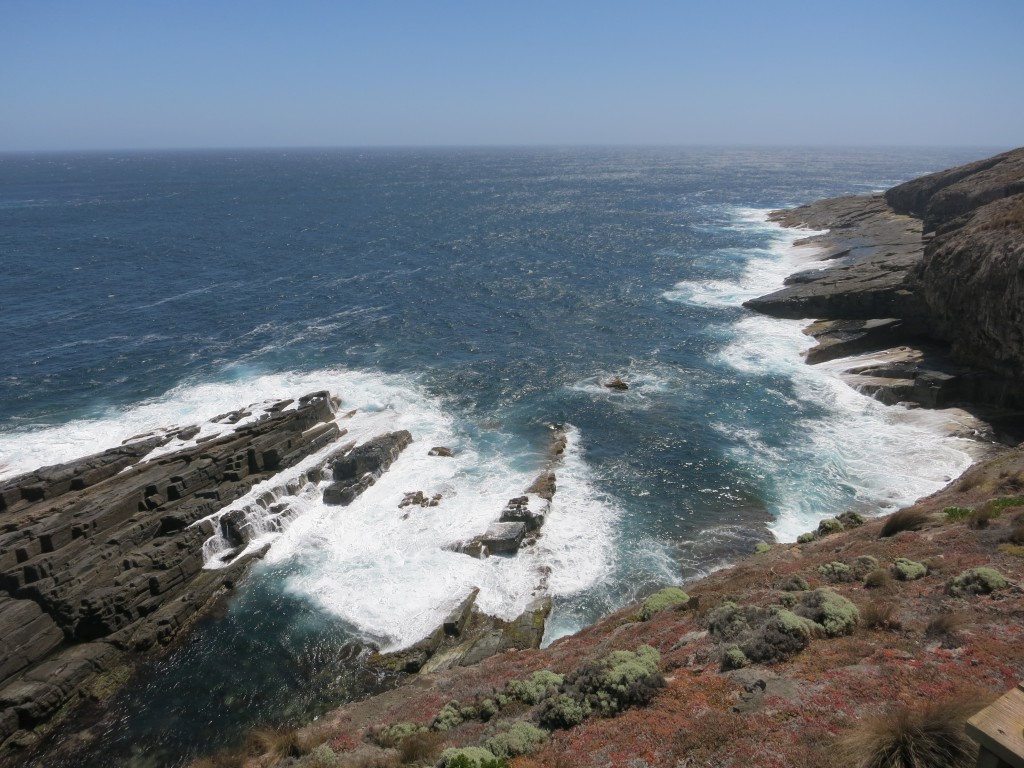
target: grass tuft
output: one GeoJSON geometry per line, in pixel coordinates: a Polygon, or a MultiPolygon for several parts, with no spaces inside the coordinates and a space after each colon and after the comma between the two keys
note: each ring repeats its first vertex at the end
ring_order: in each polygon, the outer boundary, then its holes
{"type": "Polygon", "coordinates": [[[872,600],[861,609],[860,613],[862,625],[870,629],[896,630],[901,627],[900,621],[894,617],[895,605],[890,602],[872,600]]]}
{"type": "Polygon", "coordinates": [[[925,511],[911,507],[896,512],[887,518],[880,532],[880,537],[890,537],[900,532],[907,531],[916,531],[923,527],[928,520],[929,516],[925,511]]]}
{"type": "Polygon", "coordinates": [[[926,636],[932,638],[949,638],[955,636],[957,632],[969,623],[969,615],[959,612],[939,614],[932,618],[927,625],[925,632],[926,636]]]}
{"type": "Polygon", "coordinates": [[[883,714],[865,719],[843,739],[841,747],[844,759],[842,764],[860,768],[973,768],[977,748],[964,731],[964,721],[984,704],[973,697],[966,700],[954,700],[930,704],[900,705],[883,714]]]}

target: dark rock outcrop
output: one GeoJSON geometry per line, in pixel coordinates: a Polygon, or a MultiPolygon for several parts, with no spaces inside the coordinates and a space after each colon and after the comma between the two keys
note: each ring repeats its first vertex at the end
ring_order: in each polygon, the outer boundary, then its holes
{"type": "MultiPolygon", "coordinates": [[[[248,492],[256,484],[329,445],[342,434],[334,420],[334,404],[326,392],[304,396],[298,404],[280,403],[233,431],[145,462],[144,457],[174,436],[150,437],[82,459],[8,479],[0,487],[0,636],[0,740],[25,741],[21,736],[79,702],[97,679],[131,663],[132,653],[167,645],[216,596],[231,588],[261,551],[227,558],[226,568],[203,571],[203,544],[215,530],[209,522],[197,523],[248,492]]],[[[239,544],[247,542],[244,520],[225,515],[221,525],[239,544]]],[[[237,424],[244,412],[237,412],[224,420],[237,424]]],[[[195,431],[178,432],[194,438],[195,431]]]]}
{"type": "Polygon", "coordinates": [[[825,320],[807,329],[820,343],[807,354],[810,363],[901,345],[914,346],[920,359],[910,366],[900,358],[887,373],[878,365],[858,387],[887,402],[910,400],[931,407],[959,402],[1011,408],[1024,408],[1024,148],[913,180],[877,196],[837,198],[774,214],[772,218],[786,226],[806,226],[830,231],[804,241],[824,249],[825,267],[792,276],[781,291],[745,303],[749,308],[778,317],[825,320]]]}
{"type": "Polygon", "coordinates": [[[1010,382],[1024,380],[1024,193],[985,205],[949,225],[941,227],[926,248],[924,258],[914,275],[914,286],[924,301],[936,336],[951,344],[954,357],[962,363],[989,370],[1010,382]]]}
{"type": "Polygon", "coordinates": [[[1024,147],[972,163],[924,176],[894,187],[885,193],[885,200],[895,212],[922,219],[926,231],[935,230],[959,217],[998,200],[1024,193],[1024,147]]]}
{"type": "Polygon", "coordinates": [[[502,652],[513,649],[522,650],[539,648],[543,637],[545,622],[552,609],[552,599],[545,597],[534,599],[521,614],[509,622],[486,614],[476,608],[475,601],[479,590],[474,588],[469,595],[458,603],[443,623],[422,640],[401,651],[374,654],[370,659],[370,665],[386,670],[427,674],[462,666],[469,666],[502,652]]]}
{"type": "Polygon", "coordinates": [[[324,492],[323,499],[325,504],[340,505],[348,505],[360,494],[373,484],[413,439],[406,429],[379,436],[360,445],[333,463],[332,472],[334,482],[324,492]]]}
{"type": "Polygon", "coordinates": [[[811,319],[820,318],[854,320],[885,318],[920,319],[921,313],[905,282],[922,257],[921,223],[915,219],[895,214],[880,195],[825,200],[775,215],[773,219],[787,226],[805,226],[830,229],[829,233],[809,241],[822,248],[826,266],[791,276],[786,287],[769,295],[747,301],[744,306],[772,316],[793,319],[811,319]]]}

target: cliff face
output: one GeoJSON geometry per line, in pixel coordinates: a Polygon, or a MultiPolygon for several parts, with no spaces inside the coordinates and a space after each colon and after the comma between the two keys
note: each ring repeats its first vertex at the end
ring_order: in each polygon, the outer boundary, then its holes
{"type": "Polygon", "coordinates": [[[932,334],[951,345],[955,360],[981,368],[1007,379],[1019,379],[1024,370],[1024,148],[973,164],[926,176],[891,189],[886,194],[886,201],[898,212],[921,217],[926,232],[934,234],[925,246],[922,259],[908,279],[908,287],[919,297],[932,324],[932,334]]]}
{"type": "Polygon", "coordinates": [[[885,193],[885,199],[895,212],[922,219],[926,231],[933,230],[964,214],[969,213],[989,203],[1024,192],[1024,147],[970,164],[927,175],[895,187],[885,193]]]}
{"type": "Polygon", "coordinates": [[[949,360],[937,359],[934,350],[920,353],[929,358],[927,366],[907,374],[907,359],[899,358],[901,390],[882,399],[912,399],[932,406],[958,401],[1022,407],[1024,400],[1024,154],[1024,147],[981,161],[925,176],[892,188],[883,195],[826,200],[777,214],[772,218],[786,226],[828,228],[827,234],[810,238],[810,243],[822,248],[829,266],[789,277],[786,288],[746,303],[747,307],[778,317],[840,321],[817,324],[809,331],[821,344],[807,356],[810,362],[896,345],[939,345],[949,353],[949,360]],[[926,397],[904,396],[921,377],[927,379],[926,397]]]}

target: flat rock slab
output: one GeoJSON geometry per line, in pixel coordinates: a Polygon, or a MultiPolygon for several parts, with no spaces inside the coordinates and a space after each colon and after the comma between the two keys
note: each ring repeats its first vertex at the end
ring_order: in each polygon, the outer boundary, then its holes
{"type": "Polygon", "coordinates": [[[478,539],[481,544],[487,547],[488,551],[493,554],[514,553],[518,551],[527,532],[527,527],[525,523],[517,522],[498,522],[491,525],[483,536],[478,539]]]}
{"type": "Polygon", "coordinates": [[[911,272],[923,259],[922,229],[920,220],[894,213],[881,195],[837,198],[821,201],[771,215],[772,219],[786,226],[798,226],[830,230],[799,242],[820,249],[818,258],[827,262],[823,267],[797,273],[787,280],[787,287],[766,296],[748,301],[743,306],[772,316],[793,319],[868,319],[905,316],[917,311],[906,284],[911,272]]]}

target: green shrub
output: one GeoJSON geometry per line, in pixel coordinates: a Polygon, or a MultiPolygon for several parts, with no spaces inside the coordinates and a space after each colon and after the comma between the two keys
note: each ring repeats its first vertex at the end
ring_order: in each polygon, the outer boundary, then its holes
{"type": "Polygon", "coordinates": [[[742,652],[751,661],[759,663],[771,663],[784,660],[800,652],[810,644],[811,638],[821,630],[815,623],[784,608],[768,609],[768,615],[755,633],[740,646],[742,652]]]}
{"type": "Polygon", "coordinates": [[[842,513],[835,518],[847,529],[861,526],[865,524],[865,519],[860,513],[850,510],[842,513]]]}
{"type": "Polygon", "coordinates": [[[442,768],[504,768],[505,762],[497,758],[487,749],[476,747],[447,748],[442,752],[438,765],[442,768]]]}
{"type": "Polygon", "coordinates": [[[464,721],[463,711],[461,705],[456,701],[448,703],[435,717],[431,723],[430,728],[435,731],[446,731],[456,727],[464,721]]]}
{"type": "Polygon", "coordinates": [[[682,590],[677,587],[668,587],[657,592],[651,595],[644,601],[640,614],[641,621],[647,621],[656,613],[668,607],[687,603],[690,597],[682,590]]]}
{"type": "Polygon", "coordinates": [[[835,561],[819,566],[818,571],[825,580],[832,582],[849,582],[855,580],[855,576],[853,570],[846,564],[838,561],[835,561]]]}
{"type": "Polygon", "coordinates": [[[822,627],[827,637],[834,637],[850,634],[854,631],[859,619],[859,613],[857,607],[851,602],[842,596],[830,590],[824,589],[819,589],[806,595],[801,605],[796,611],[798,615],[811,620],[822,627]]]}
{"type": "Polygon", "coordinates": [[[525,680],[514,680],[507,683],[505,689],[506,695],[510,698],[532,705],[539,703],[549,692],[557,690],[564,680],[563,676],[547,670],[538,670],[525,680]]]}
{"type": "Polygon", "coordinates": [[[521,721],[514,723],[507,732],[498,734],[486,741],[485,747],[498,758],[510,758],[525,754],[538,745],[544,743],[549,740],[549,733],[529,723],[521,721]]]}
{"type": "Polygon", "coordinates": [[[500,707],[494,699],[488,698],[480,702],[479,709],[479,714],[482,721],[486,722],[499,713],[500,707]]]}
{"type": "Polygon", "coordinates": [[[857,557],[854,562],[853,569],[854,574],[857,579],[862,579],[870,572],[878,568],[879,564],[875,557],[867,555],[857,557]]]}
{"type": "Polygon", "coordinates": [[[666,682],[659,672],[660,655],[656,649],[645,645],[634,651],[614,651],[596,662],[585,665],[567,677],[556,695],[549,696],[542,704],[539,715],[541,725],[550,728],[564,728],[576,725],[592,713],[610,716],[631,706],[646,705],[666,682]]]}
{"type": "Polygon", "coordinates": [[[561,693],[545,700],[539,714],[540,724],[550,729],[561,728],[570,728],[583,722],[591,713],[590,705],[585,697],[565,693],[561,693]]]}
{"type": "Polygon", "coordinates": [[[1019,496],[1015,497],[1005,497],[990,500],[984,505],[994,511],[998,509],[999,513],[1008,508],[1024,506],[1024,497],[1019,496]]]}
{"type": "Polygon", "coordinates": [[[815,533],[811,532],[806,533],[802,534],[797,537],[797,543],[801,544],[805,544],[813,542],[817,537],[815,533]]]}
{"type": "Polygon", "coordinates": [[[986,567],[977,567],[964,572],[954,578],[947,584],[946,591],[953,596],[962,597],[981,594],[988,594],[992,592],[1009,586],[1008,580],[996,570],[986,567]]]}
{"type": "MultiPolygon", "coordinates": [[[[739,606],[734,603],[727,603],[715,610],[709,617],[709,630],[714,638],[720,642],[731,643],[748,662],[769,663],[786,659],[804,649],[814,635],[822,631],[815,623],[779,606],[764,608],[752,606],[739,606]]],[[[740,661],[738,654],[732,653],[729,658],[729,648],[723,654],[723,667],[740,661]]],[[[797,601],[801,606],[807,595],[814,593],[807,593],[797,601]]]]}
{"type": "Polygon", "coordinates": [[[387,725],[373,731],[369,734],[371,741],[383,748],[391,748],[396,746],[404,739],[410,735],[418,732],[422,730],[420,726],[414,723],[405,721],[387,725]]]}
{"type": "Polygon", "coordinates": [[[731,645],[726,648],[722,654],[721,666],[723,670],[728,670],[739,669],[748,666],[751,662],[740,648],[736,645],[731,645]]]}
{"type": "Polygon", "coordinates": [[[810,589],[808,582],[798,574],[792,574],[789,578],[782,582],[779,588],[783,591],[792,592],[806,591],[810,589]]]}
{"type": "Polygon", "coordinates": [[[828,518],[830,519],[825,519],[820,522],[817,530],[818,536],[825,536],[841,532],[846,529],[845,528],[842,522],[835,518],[828,518]]]}
{"type": "Polygon", "coordinates": [[[973,509],[962,507],[946,507],[943,511],[947,518],[951,521],[958,521],[966,519],[973,513],[973,509]]]}
{"type": "Polygon", "coordinates": [[[998,550],[1003,554],[1014,557],[1024,558],[1024,546],[1010,543],[1003,543],[999,545],[998,550]]]}
{"type": "Polygon", "coordinates": [[[297,764],[302,768],[338,768],[342,765],[340,759],[333,749],[328,744],[322,744],[313,750],[297,764]]]}
{"type": "Polygon", "coordinates": [[[754,552],[757,554],[762,554],[771,551],[771,545],[763,541],[758,541],[754,546],[754,552]]]}
{"type": "Polygon", "coordinates": [[[792,608],[799,604],[800,600],[799,596],[793,593],[785,593],[779,596],[779,604],[786,608],[792,608]]]}
{"type": "Polygon", "coordinates": [[[927,567],[921,563],[904,558],[897,558],[892,567],[892,571],[897,580],[906,581],[916,580],[922,578],[927,574],[927,567]]]}
{"type": "Polygon", "coordinates": [[[720,642],[732,642],[751,630],[751,621],[758,617],[758,609],[751,607],[742,607],[731,601],[727,601],[712,611],[708,617],[708,630],[720,642]]]}

